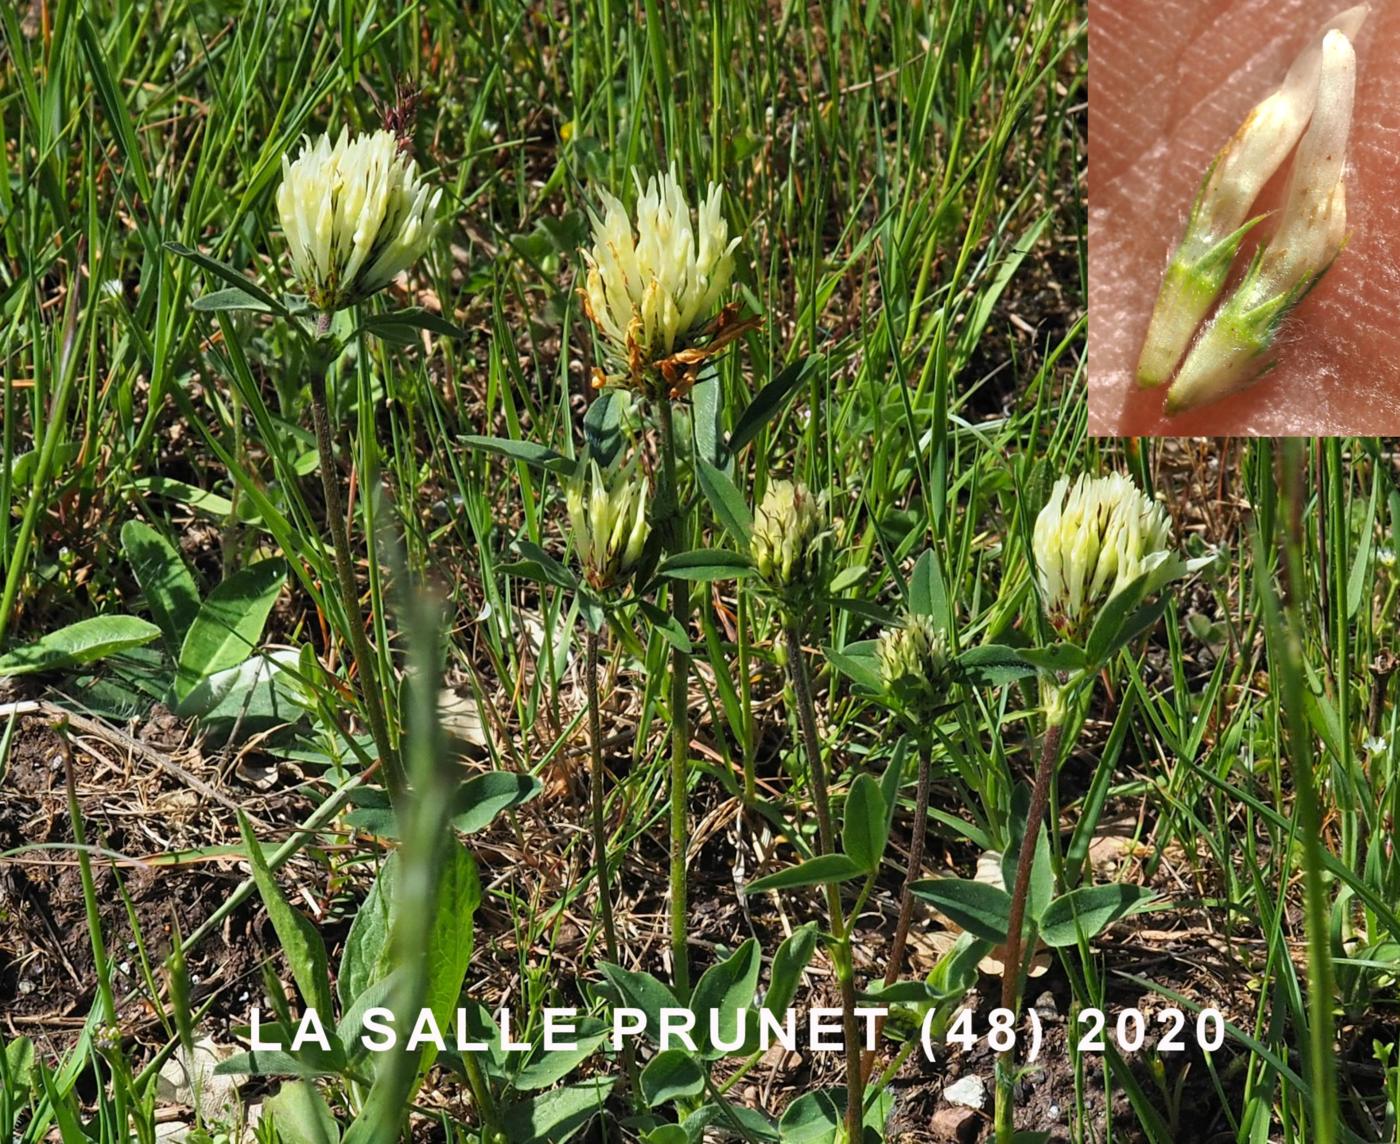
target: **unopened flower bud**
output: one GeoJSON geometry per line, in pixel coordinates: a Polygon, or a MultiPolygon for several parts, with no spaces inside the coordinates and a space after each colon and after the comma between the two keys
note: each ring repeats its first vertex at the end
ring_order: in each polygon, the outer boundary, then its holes
{"type": "Polygon", "coordinates": [[[591,466],[590,480],[576,479],[566,487],[566,503],[579,562],[590,585],[600,591],[618,586],[639,562],[650,531],[650,525],[646,518],[648,487],[646,479],[634,477],[629,470],[620,471],[609,486],[595,462],[591,466]]]}
{"type": "Polygon", "coordinates": [[[900,626],[884,630],[878,639],[875,653],[879,666],[881,679],[887,691],[912,708],[926,710],[942,700],[946,687],[949,664],[949,649],[946,634],[937,628],[927,616],[908,613],[900,626]]]}
{"type": "Polygon", "coordinates": [[[812,586],[819,577],[821,558],[819,542],[824,531],[821,510],[817,499],[803,483],[784,480],[772,481],[756,511],[750,544],[750,551],[754,566],[761,578],[771,587],[780,591],[796,585],[812,586]]]}

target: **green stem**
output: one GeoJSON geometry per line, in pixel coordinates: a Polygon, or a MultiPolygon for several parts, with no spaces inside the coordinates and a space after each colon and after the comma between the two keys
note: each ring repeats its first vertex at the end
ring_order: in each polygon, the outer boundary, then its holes
{"type": "Polygon", "coordinates": [[[914,823],[910,845],[909,860],[902,892],[900,910],[890,952],[884,983],[891,986],[898,978],[911,923],[914,897],[911,886],[919,879],[923,856],[930,794],[931,748],[928,741],[920,741],[919,752],[914,823]]]}
{"type": "Polygon", "coordinates": [[[588,710],[591,757],[591,800],[594,859],[605,944],[609,961],[620,965],[617,939],[611,901],[607,860],[607,839],[604,787],[605,769],[602,754],[602,737],[598,690],[599,634],[591,629],[586,633],[586,660],[585,681],[588,710]]]}
{"type": "MultiPolygon", "coordinates": [[[[851,951],[851,932],[846,928],[838,884],[830,883],[825,888],[833,945],[833,964],[840,986],[847,1085],[846,1140],[858,1144],[861,1138],[864,1087],[855,1013],[856,999],[851,951]]],[[[797,701],[797,709],[811,776],[819,833],[819,854],[835,854],[835,841],[825,769],[816,722],[814,700],[799,629],[794,623],[788,623],[785,628],[789,672],[797,701]]]]}
{"type": "MultiPolygon", "coordinates": [[[[1001,1007],[1015,1015],[1018,1011],[1023,975],[1022,941],[1027,897],[1038,835],[1048,807],[1051,783],[1059,751],[1065,714],[1062,689],[1052,683],[1046,697],[1047,725],[1034,781],[1019,853],[1011,901],[1003,969],[1001,1007]]],[[[1014,1134],[1014,1091],[1015,1044],[998,1055],[995,1112],[995,1138],[998,1144],[1010,1144],[1014,1134]]]]}
{"type": "MultiPolygon", "coordinates": [[[[77,319],[81,291],[75,282],[69,289],[55,388],[41,442],[37,444],[37,462],[30,481],[30,491],[18,531],[6,554],[6,571],[3,592],[0,596],[0,644],[4,639],[7,628],[17,610],[16,601],[27,564],[29,547],[36,529],[40,510],[47,507],[47,483],[54,466],[58,446],[67,428],[67,408],[75,387],[78,336],[77,319]]],[[[6,382],[7,399],[11,388],[6,382]]]]}
{"type": "MultiPolygon", "coordinates": [[[[396,805],[401,802],[406,786],[401,763],[393,746],[377,684],[379,674],[375,669],[365,632],[365,619],[361,611],[350,549],[346,514],[337,478],[324,365],[319,365],[311,371],[312,415],[319,456],[322,485],[343,606],[346,612],[348,632],[362,697],[391,798],[396,805]]],[[[318,343],[330,330],[331,314],[323,313],[318,317],[316,331],[318,343]]]]}
{"type": "Polygon", "coordinates": [[[1334,1014],[1334,975],[1330,947],[1331,897],[1326,884],[1323,816],[1318,791],[1312,733],[1305,713],[1307,704],[1303,652],[1299,636],[1302,626],[1300,602],[1304,597],[1303,553],[1304,549],[1303,521],[1306,499],[1302,485],[1305,466],[1299,441],[1287,440],[1283,445],[1282,490],[1285,502],[1282,524],[1286,528],[1283,568],[1286,591],[1280,616],[1278,606],[1268,607],[1270,630],[1281,666],[1283,713],[1288,735],[1288,760],[1295,793],[1295,811],[1301,833],[1308,954],[1309,1062],[1313,1112],[1313,1139],[1319,1144],[1335,1144],[1341,1122],[1337,1090],[1334,1014]]]}
{"type": "MultiPolygon", "coordinates": [[[[898,980],[912,918],[914,897],[912,886],[919,879],[923,856],[930,795],[931,747],[926,737],[920,735],[914,824],[905,879],[902,891],[899,915],[892,940],[884,982],[887,987],[898,980]]],[[[862,1076],[868,1078],[872,1070],[876,1053],[873,1049],[866,1052],[862,1061],[862,1076]]],[[[877,1018],[876,1029],[877,1044],[886,1019],[882,1016],[877,1018]]]]}
{"type": "Polygon", "coordinates": [[[66,718],[55,727],[61,738],[60,752],[64,769],[65,791],[78,864],[85,911],[94,963],[102,1024],[106,1032],[115,1031],[117,1009],[103,936],[102,923],[91,866],[83,817],[77,794],[75,774],[66,718]]]}
{"type": "Polygon", "coordinates": [[[744,716],[743,739],[743,795],[744,807],[752,809],[758,802],[757,787],[755,737],[753,730],[753,711],[751,674],[748,668],[749,658],[748,613],[747,594],[739,593],[736,607],[738,682],[744,716]]]}
{"type": "Polygon", "coordinates": [[[468,1084],[482,1122],[483,1139],[488,1140],[500,1139],[499,1117],[489,1084],[474,1052],[463,1052],[460,1056],[468,1084]]]}
{"type": "MultiPolygon", "coordinates": [[[[690,986],[687,940],[687,797],[689,733],[688,722],[688,693],[689,655],[673,646],[671,656],[670,689],[670,884],[669,923],[673,976],[681,1000],[688,999],[690,986]]],[[[674,430],[670,403],[663,399],[657,402],[662,468],[658,498],[658,523],[662,526],[665,551],[673,554],[680,551],[684,523],[678,490],[674,430]]],[[[689,586],[685,580],[673,580],[669,588],[670,613],[682,631],[688,629],[690,618],[689,586]]]]}

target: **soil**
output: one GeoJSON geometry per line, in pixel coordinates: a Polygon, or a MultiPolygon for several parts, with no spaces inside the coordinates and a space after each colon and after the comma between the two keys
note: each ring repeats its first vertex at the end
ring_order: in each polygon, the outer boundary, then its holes
{"type": "MultiPolygon", "coordinates": [[[[95,902],[117,993],[119,1029],[130,1045],[158,1047],[167,1037],[145,996],[143,957],[164,995],[168,986],[158,966],[170,951],[174,930],[189,934],[223,903],[242,877],[233,859],[193,859],[181,864],[155,864],[175,852],[228,842],[233,815],[224,806],[207,806],[160,771],[122,758],[108,745],[77,734],[70,739],[74,784],[87,844],[143,861],[111,862],[94,853],[91,863],[95,902]]],[[[45,1059],[56,1060],[75,1042],[94,1000],[96,977],[80,868],[72,847],[74,838],[65,780],[65,741],[44,718],[22,718],[0,786],[0,851],[16,851],[0,863],[0,951],[0,1026],[5,1037],[28,1036],[45,1059]]],[[[256,905],[246,903],[186,955],[192,1005],[211,1007],[199,1023],[201,1031],[222,1039],[232,1018],[245,1019],[249,997],[262,988],[257,970],[267,948],[255,922],[256,905]]],[[[160,743],[162,726],[151,725],[147,745],[160,743]]]]}
{"type": "MultiPolygon", "coordinates": [[[[22,718],[0,786],[0,849],[23,851],[0,863],[0,912],[16,923],[0,929],[0,1021],[5,1037],[28,1036],[51,1061],[71,1047],[93,1002],[95,979],[80,871],[73,853],[64,777],[64,740],[43,718],[22,718]]],[[[133,1058],[143,1062],[169,1039],[144,993],[137,932],[153,967],[169,952],[173,926],[188,935],[220,906],[245,874],[240,860],[215,855],[174,865],[92,862],[97,908],[122,995],[118,1024],[133,1058]]],[[[237,842],[237,827],[227,807],[198,798],[163,771],[123,758],[106,743],[75,735],[70,739],[75,789],[89,843],[152,863],[161,855],[237,842]]],[[[770,953],[792,927],[823,914],[819,896],[788,896],[786,923],[766,895],[750,895],[747,914],[739,907],[732,876],[739,848],[750,851],[761,822],[736,831],[737,803],[710,777],[695,792],[693,808],[703,842],[692,864],[692,955],[697,971],[753,934],[770,953]]],[[[1132,922],[1117,926],[1101,944],[1100,974],[1108,981],[1110,1021],[1125,1006],[1153,1013],[1167,1002],[1113,976],[1115,969],[1138,973],[1247,1025],[1253,1004],[1241,966],[1206,942],[1209,918],[1184,932],[1178,950],[1158,937],[1136,941],[1132,922]]],[[[933,1062],[914,1051],[895,1080],[891,1141],[968,1141],[989,1132],[995,1056],[981,1041],[971,1049],[945,1048],[933,1062]],[[971,1072],[985,1081],[985,1110],[960,1112],[942,1097],[947,1086],[971,1072]]],[[[277,943],[259,903],[252,898],[186,954],[195,1008],[208,1004],[198,1032],[224,1044],[263,995],[262,963],[287,980],[277,943]]],[[[583,795],[560,789],[520,809],[513,831],[492,829],[475,847],[484,884],[512,881],[523,896],[547,904],[546,894],[579,877],[576,855],[565,857],[568,819],[581,816],[583,795]]],[[[1045,1036],[1040,1056],[1018,1083],[1018,1127],[1048,1132],[1052,1141],[1068,1141],[1076,1087],[1068,1049],[1070,984],[1057,967],[1030,984],[1045,1036]]],[[[1171,1057],[1130,1057],[1137,1082],[1159,1110],[1170,1092],[1183,1116],[1173,1127],[1177,1141],[1209,1140],[1228,1130],[1219,1099],[1198,1051],[1171,1057]]],[[[623,869],[618,885],[619,923],[639,964],[664,978],[665,854],[660,840],[645,839],[623,869]]],[[[491,1005],[519,994],[521,958],[515,924],[488,902],[482,910],[467,992],[491,1005]]],[[[775,1114],[801,1092],[843,1085],[839,1054],[801,1052],[766,1061],[735,1091],[775,1114]]],[[[137,730],[145,744],[181,753],[185,767],[264,817],[290,822],[310,809],[276,790],[262,795],[220,776],[234,771],[200,759],[181,723],[163,715],[137,730]]],[[[293,875],[317,899],[332,965],[373,865],[348,874],[321,854],[293,875]]],[[[586,925],[567,917],[524,954],[529,964],[551,964],[551,977],[566,995],[596,958],[586,925]]],[[[1082,1083],[1094,1124],[1082,1126],[1088,1139],[1100,1139],[1111,1114],[1115,1140],[1144,1140],[1125,1093],[1104,1100],[1099,1060],[1086,1055],[1082,1083]]],[[[876,978],[897,907],[898,880],[889,877],[872,897],[857,941],[857,973],[876,978]]],[[[819,954],[799,999],[805,1007],[836,1004],[834,983],[819,954]]],[[[934,958],[929,941],[942,927],[923,916],[916,921],[909,971],[926,974],[934,958]]],[[[999,978],[986,976],[964,1003],[974,1009],[979,1032],[998,1003],[999,978]]],[[[430,1103],[465,1110],[464,1095],[450,1078],[439,1075],[430,1103]]],[[[973,864],[976,858],[930,838],[930,860],[973,864]]],[[[1229,1047],[1214,1061],[1218,1075],[1231,1077],[1229,1047]]],[[[876,1069],[888,1066],[898,1046],[886,1039],[876,1069]]],[[[897,823],[896,852],[904,853],[909,840],[897,823]]],[[[165,1001],[169,984],[157,968],[155,980],[165,1001]]],[[[758,860],[751,851],[743,856],[751,877],[758,860]]],[[[763,780],[778,781],[776,756],[763,780]]]]}

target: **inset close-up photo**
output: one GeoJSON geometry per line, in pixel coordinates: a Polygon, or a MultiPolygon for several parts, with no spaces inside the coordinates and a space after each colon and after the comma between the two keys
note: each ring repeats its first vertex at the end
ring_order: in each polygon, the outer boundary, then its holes
{"type": "Polygon", "coordinates": [[[1096,0],[1091,6],[1089,341],[1090,432],[1104,436],[1400,434],[1400,172],[1400,79],[1393,65],[1400,42],[1400,9],[1385,3],[1346,5],[1340,0],[1243,0],[1206,4],[1159,4],[1136,0],[1096,0]]]}

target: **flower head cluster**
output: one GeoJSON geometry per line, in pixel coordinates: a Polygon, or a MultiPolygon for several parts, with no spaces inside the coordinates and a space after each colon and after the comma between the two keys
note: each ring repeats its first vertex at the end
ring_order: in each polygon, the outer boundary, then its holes
{"type": "Polygon", "coordinates": [[[1058,479],[1033,528],[1033,543],[1043,604],[1054,627],[1068,637],[1084,637],[1102,605],[1138,578],[1148,576],[1145,594],[1153,592],[1189,569],[1173,546],[1170,521],[1164,507],[1144,494],[1128,476],[1115,474],[1104,477],[1079,476],[1072,485],[1067,477],[1058,479]]]}
{"type": "Polygon", "coordinates": [[[641,384],[649,372],[660,371],[670,383],[716,348],[712,342],[702,354],[689,342],[703,332],[730,340],[739,325],[728,311],[716,316],[717,303],[729,285],[733,269],[732,252],[739,239],[732,239],[720,207],[720,187],[712,184],[694,217],[679,184],[673,165],[666,175],[652,176],[644,186],[634,170],[638,191],[635,226],[622,203],[605,191],[601,193],[602,215],[593,214],[593,244],[584,253],[588,273],[582,294],[586,313],[633,384],[641,384]]]}
{"type": "Polygon", "coordinates": [[[886,690],[915,712],[926,712],[937,705],[945,696],[949,665],[949,649],[946,634],[937,628],[926,615],[906,614],[900,625],[883,631],[877,642],[875,652],[882,682],[886,690]]]}
{"type": "Polygon", "coordinates": [[[754,566],[762,580],[772,588],[781,592],[790,588],[815,586],[820,577],[823,516],[818,500],[802,482],[776,480],[771,483],[756,511],[750,542],[750,553],[754,566]]]}
{"type": "Polygon", "coordinates": [[[276,199],[281,224],[287,239],[295,278],[314,308],[329,313],[364,299],[383,288],[422,255],[432,236],[441,189],[434,191],[418,177],[415,161],[401,153],[395,134],[383,130],[350,138],[345,128],[333,144],[328,133],[314,142],[306,141],[294,162],[283,156],[283,178],[276,199]]]}
{"type": "Polygon", "coordinates": [[[588,482],[581,478],[569,482],[566,489],[566,502],[576,550],[586,578],[593,588],[603,591],[619,586],[640,560],[650,529],[647,519],[648,484],[645,478],[637,478],[628,470],[621,470],[609,484],[594,461],[588,482]]]}

